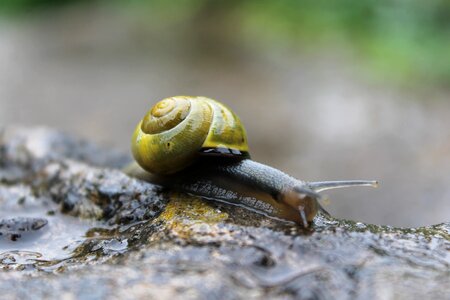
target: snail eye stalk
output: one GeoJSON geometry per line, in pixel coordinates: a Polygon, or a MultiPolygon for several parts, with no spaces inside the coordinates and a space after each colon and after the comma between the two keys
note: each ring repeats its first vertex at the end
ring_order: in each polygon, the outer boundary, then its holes
{"type": "Polygon", "coordinates": [[[378,187],[378,181],[360,180],[350,180],[346,181],[328,181],[312,182],[308,182],[307,184],[310,188],[316,192],[321,192],[327,190],[342,188],[353,187],[361,186],[362,187],[374,187],[374,188],[378,187]]]}

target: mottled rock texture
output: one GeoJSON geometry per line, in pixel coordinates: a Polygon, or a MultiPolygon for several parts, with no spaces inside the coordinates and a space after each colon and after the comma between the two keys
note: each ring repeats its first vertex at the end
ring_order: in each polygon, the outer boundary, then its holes
{"type": "Polygon", "coordinates": [[[26,234],[0,240],[0,296],[10,299],[73,297],[87,299],[126,298],[229,299],[245,298],[304,299],[450,299],[450,223],[420,228],[403,229],[377,226],[334,219],[320,214],[311,229],[303,230],[295,225],[267,218],[246,210],[169,191],[129,177],[119,170],[129,162],[129,156],[105,149],[50,129],[14,127],[0,130],[0,232],[11,235],[22,229],[26,234]]]}

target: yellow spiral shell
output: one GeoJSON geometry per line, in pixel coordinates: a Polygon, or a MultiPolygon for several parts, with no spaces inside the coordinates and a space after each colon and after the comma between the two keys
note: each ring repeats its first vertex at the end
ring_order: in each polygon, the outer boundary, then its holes
{"type": "Polygon", "coordinates": [[[202,155],[215,155],[243,157],[248,157],[248,148],[246,132],[239,119],[230,109],[217,101],[204,97],[176,96],[162,100],[152,107],[135,129],[132,139],[132,152],[135,159],[142,168],[154,174],[170,174],[181,170],[192,164],[202,155]]]}

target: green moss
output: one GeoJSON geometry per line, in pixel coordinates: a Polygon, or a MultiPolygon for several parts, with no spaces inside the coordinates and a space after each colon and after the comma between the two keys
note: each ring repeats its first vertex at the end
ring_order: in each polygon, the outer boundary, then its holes
{"type": "Polygon", "coordinates": [[[197,197],[187,195],[178,193],[174,193],[170,195],[170,200],[165,209],[155,221],[161,221],[165,223],[165,227],[169,229],[174,234],[183,238],[189,238],[196,230],[196,225],[204,225],[205,229],[211,225],[222,222],[228,219],[228,214],[223,212],[211,206],[205,201],[197,197]]]}

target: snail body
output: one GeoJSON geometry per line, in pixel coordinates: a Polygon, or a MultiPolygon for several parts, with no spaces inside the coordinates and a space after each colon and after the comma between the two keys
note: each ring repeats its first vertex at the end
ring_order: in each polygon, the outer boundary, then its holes
{"type": "Polygon", "coordinates": [[[132,138],[132,154],[137,162],[126,169],[126,173],[153,183],[206,198],[243,206],[267,215],[295,222],[306,228],[321,208],[318,200],[322,197],[317,193],[326,189],[350,186],[374,186],[377,182],[371,181],[306,182],[294,178],[274,168],[251,160],[248,147],[246,132],[237,115],[224,105],[214,100],[204,97],[177,96],[161,100],[148,112],[136,128],[132,138]]]}

